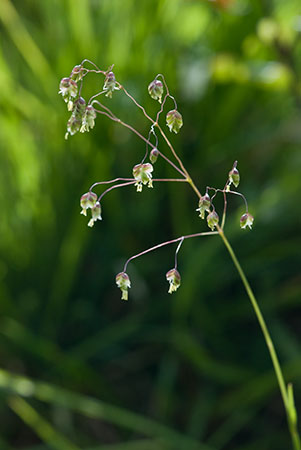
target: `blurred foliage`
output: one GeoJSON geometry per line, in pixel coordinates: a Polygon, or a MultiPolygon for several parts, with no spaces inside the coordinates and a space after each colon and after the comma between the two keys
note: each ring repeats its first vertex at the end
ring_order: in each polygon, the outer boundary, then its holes
{"type": "MultiPolygon", "coordinates": [[[[79,211],[79,198],[93,182],[128,175],[144,153],[144,145],[137,137],[104,117],[98,117],[94,131],[63,140],[68,116],[61,98],[57,95],[59,80],[86,57],[105,69],[114,62],[117,79],[154,115],[158,104],[148,96],[147,86],[157,73],[163,73],[184,117],[183,130],[171,138],[202,192],[206,185],[222,187],[234,160],[238,159],[242,186],[256,220],[252,233],[238,229],[242,206],[235,197],[230,204],[226,231],[260,301],[283,365],[286,378],[294,383],[296,405],[301,415],[300,299],[301,137],[301,29],[300,0],[144,0],[0,0],[0,146],[0,198],[1,206],[0,237],[0,353],[1,357],[0,388],[0,445],[2,450],[89,449],[139,450],[165,449],[255,450],[291,448],[283,407],[267,349],[252,310],[236,272],[218,236],[185,242],[178,257],[183,286],[170,297],[164,273],[173,265],[174,248],[166,247],[130,263],[128,271],[133,283],[129,303],[123,302],[113,280],[126,258],[159,242],[207,228],[195,214],[196,198],[188,186],[159,185],[138,195],[132,187],[110,193],[103,202],[103,222],[89,230],[79,211]]],[[[116,114],[147,135],[149,126],[142,114],[122,94],[116,93],[110,104],[116,114]]],[[[99,77],[91,75],[83,96],[99,90],[99,77]]],[[[162,162],[157,163],[158,176],[174,176],[173,170],[162,162]]]]}

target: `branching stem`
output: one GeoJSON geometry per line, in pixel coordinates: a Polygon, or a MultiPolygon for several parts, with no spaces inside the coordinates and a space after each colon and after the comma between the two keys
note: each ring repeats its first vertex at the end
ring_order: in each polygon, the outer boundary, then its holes
{"type": "MultiPolygon", "coordinates": [[[[112,116],[104,111],[97,110],[95,109],[96,112],[102,114],[106,115],[107,117],[116,122],[129,129],[145,142],[152,148],[156,148],[154,144],[153,144],[146,138],[133,127],[130,125],[124,122],[120,119],[115,116],[112,116]]],[[[185,177],[185,173],[180,169],[171,161],[161,152],[157,149],[158,150],[158,154],[164,159],[176,170],[183,176],[185,177]]]]}
{"type": "MultiPolygon", "coordinates": [[[[210,235],[219,235],[228,251],[241,279],[251,303],[260,326],[271,357],[281,394],[286,413],[294,450],[301,450],[300,438],[298,433],[297,424],[297,415],[294,406],[292,386],[286,387],[282,371],[274,345],[257,301],[244,272],[235,254],[233,249],[224,233],[224,228],[226,216],[227,202],[227,194],[234,194],[243,198],[246,208],[246,212],[248,212],[248,205],[246,199],[243,194],[229,189],[232,180],[228,179],[225,185],[224,189],[219,189],[207,187],[206,192],[210,189],[214,190],[214,194],[211,199],[212,200],[218,192],[222,192],[224,199],[224,206],[221,224],[216,226],[217,231],[203,232],[188,235],[164,242],[141,252],[129,258],[124,265],[124,273],[130,261],[157,249],[170,244],[179,243],[175,252],[175,269],[177,266],[177,255],[180,248],[185,239],[210,235]]],[[[187,182],[191,187],[200,200],[202,198],[201,194],[174,148],[159,124],[159,119],[168,98],[172,99],[174,103],[175,109],[177,109],[177,105],[173,96],[169,92],[167,84],[163,75],[159,74],[156,78],[161,77],[166,91],[155,121],[149,116],[145,109],[120,83],[116,82],[116,86],[126,94],[143,113],[146,118],[152,123],[151,130],[147,139],[133,127],[115,116],[113,112],[96,99],[103,91],[90,98],[89,103],[99,105],[102,110],[95,110],[97,113],[102,114],[130,130],[146,143],[146,153],[144,157],[143,163],[148,153],[148,145],[152,148],[157,148],[158,140],[154,128],[157,128],[168,146],[179,167],[157,149],[159,155],[163,158],[176,170],[183,176],[183,179],[153,179],[153,181],[163,182],[167,181],[182,182],[187,182]],[[156,138],[156,146],[150,142],[150,136],[152,132],[156,138]]],[[[99,197],[99,202],[105,194],[114,189],[134,184],[137,180],[129,178],[117,178],[113,180],[95,183],[91,186],[90,191],[97,185],[114,183],[119,181],[123,182],[114,185],[105,190],[99,197]]],[[[95,69],[87,69],[83,76],[90,72],[101,73],[106,76],[113,66],[106,72],[99,69],[97,65],[85,58],[81,63],[81,67],[86,62],[92,65],[95,69]]],[[[235,162],[232,168],[236,168],[237,162],[235,162]]],[[[213,210],[215,206],[211,203],[213,210]]],[[[82,85],[82,79],[81,81],[80,92],[82,85]]]]}
{"type": "MultiPolygon", "coordinates": [[[[133,178],[115,178],[117,179],[107,181],[97,182],[92,185],[89,190],[91,192],[93,188],[98,185],[107,184],[113,183],[119,181],[127,181],[124,183],[117,184],[113,186],[112,186],[104,191],[98,198],[99,203],[103,197],[109,192],[114,189],[131,185],[137,182],[137,180],[133,178]]],[[[185,179],[163,178],[157,179],[155,178],[151,181],[158,182],[187,182],[187,180],[185,179]]]]}
{"type": "Polygon", "coordinates": [[[114,185],[107,189],[99,196],[98,201],[100,202],[103,197],[109,192],[114,189],[126,186],[133,184],[136,182],[135,178],[134,180],[124,183],[119,183],[121,184],[114,185]]]}
{"type": "Polygon", "coordinates": [[[135,98],[119,83],[117,83],[118,87],[122,90],[123,90],[126,95],[130,98],[139,109],[141,109],[145,117],[153,123],[154,123],[153,119],[147,114],[145,108],[137,102],[135,98]]]}
{"type": "Polygon", "coordinates": [[[172,244],[181,241],[183,242],[186,239],[188,239],[196,237],[212,235],[216,235],[219,233],[216,231],[213,231],[209,232],[204,232],[192,234],[184,236],[158,244],[129,258],[125,263],[123,271],[126,272],[127,266],[128,265],[130,261],[148,253],[164,246],[172,244]]]}

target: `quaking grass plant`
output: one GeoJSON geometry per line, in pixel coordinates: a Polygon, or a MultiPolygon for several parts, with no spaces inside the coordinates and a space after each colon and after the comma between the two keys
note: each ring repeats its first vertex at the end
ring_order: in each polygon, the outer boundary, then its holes
{"type": "Polygon", "coordinates": [[[183,120],[174,97],[170,93],[163,74],[158,74],[148,87],[149,94],[160,106],[155,119],[149,116],[145,109],[116,79],[112,65],[107,71],[101,70],[94,62],[84,59],[81,64],[74,67],[69,76],[61,80],[59,92],[63,97],[71,114],[67,124],[66,139],[78,132],[87,132],[95,126],[95,121],[98,114],[106,117],[129,129],[139,137],[146,145],[146,150],[142,160],[132,168],[132,177],[125,178],[120,177],[107,181],[98,181],[92,184],[88,192],[84,193],[80,198],[81,214],[86,216],[91,213],[91,217],[88,222],[88,227],[93,227],[98,220],[102,220],[101,213],[101,202],[103,197],[114,189],[133,185],[139,194],[143,191],[143,187],[153,188],[153,183],[168,182],[180,182],[189,184],[198,198],[198,206],[197,211],[201,219],[206,219],[210,231],[196,233],[179,237],[156,245],[130,257],[125,263],[123,269],[116,277],[116,284],[120,288],[123,300],[128,300],[128,290],[131,286],[131,282],[127,272],[127,266],[132,260],[164,246],[177,244],[174,256],[174,265],[166,274],[166,278],[169,284],[169,294],[177,291],[181,284],[181,278],[177,265],[178,254],[184,240],[209,236],[220,236],[236,268],[250,300],[263,334],[270,354],[277,379],[286,413],[290,433],[294,450],[301,450],[301,445],[297,425],[297,414],[294,402],[293,388],[291,382],[286,386],[282,371],[275,348],[258,303],[242,268],[231,245],[224,232],[226,218],[228,197],[232,195],[240,196],[245,206],[245,211],[240,220],[240,225],[242,229],[252,228],[254,219],[248,210],[248,204],[244,195],[236,190],[240,182],[240,175],[235,161],[229,173],[224,188],[206,186],[203,196],[159,123],[168,100],[172,100],[173,108],[166,113],[166,124],[170,132],[178,133],[183,125],[183,120]],[[122,91],[141,111],[151,124],[147,138],[131,125],[121,120],[105,105],[99,100],[104,97],[110,99],[115,91],[122,91]],[[84,81],[87,75],[92,72],[104,77],[103,89],[94,95],[86,102],[81,95],[84,81]],[[153,178],[154,166],[161,157],[169,165],[181,176],[178,178],[153,178]],[[222,213],[220,218],[214,206],[214,199],[219,194],[223,195],[224,204],[222,213]],[[158,133],[162,136],[174,160],[169,159],[158,145],[158,133]],[[100,185],[112,185],[98,195],[93,191],[100,185]]]}

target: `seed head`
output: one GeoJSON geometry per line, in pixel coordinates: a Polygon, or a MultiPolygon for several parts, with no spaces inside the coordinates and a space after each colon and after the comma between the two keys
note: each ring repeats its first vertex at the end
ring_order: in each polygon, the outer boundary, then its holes
{"type": "Polygon", "coordinates": [[[73,104],[73,101],[69,101],[68,105],[68,109],[70,109],[71,107],[72,113],[70,119],[68,120],[67,127],[67,132],[65,135],[65,139],[67,139],[69,134],[73,135],[78,132],[81,128],[84,114],[86,109],[86,104],[85,100],[81,97],[79,97],[73,104]]]}
{"type": "Polygon", "coordinates": [[[160,104],[162,102],[162,98],[164,87],[163,89],[163,84],[160,80],[156,79],[155,79],[149,84],[148,89],[148,91],[150,95],[154,100],[158,100],[160,104]]]}
{"type": "Polygon", "coordinates": [[[61,94],[65,102],[68,103],[68,110],[72,110],[69,107],[69,106],[70,101],[73,106],[73,99],[77,96],[78,91],[78,87],[75,81],[70,78],[63,78],[60,83],[59,89],[58,93],[61,94]]]}
{"type": "Polygon", "coordinates": [[[81,196],[80,201],[80,205],[82,209],[81,214],[87,216],[87,209],[92,209],[96,205],[97,199],[97,194],[96,194],[93,192],[89,191],[81,196]]]}
{"type": "Polygon", "coordinates": [[[152,164],[148,163],[144,163],[146,164],[138,164],[134,166],[133,171],[133,175],[136,181],[135,185],[137,188],[137,192],[141,192],[142,190],[142,185],[146,185],[147,184],[149,188],[153,187],[152,182],[152,176],[153,168],[152,164]]]}
{"type": "Polygon", "coordinates": [[[92,217],[89,222],[88,225],[89,227],[93,227],[95,222],[98,220],[102,220],[101,213],[101,206],[99,202],[97,201],[94,206],[91,210],[91,213],[92,217]]]}
{"type": "Polygon", "coordinates": [[[150,152],[150,156],[149,157],[152,164],[153,162],[153,164],[157,161],[159,153],[157,148],[155,148],[150,152]]]}
{"type": "Polygon", "coordinates": [[[209,212],[210,210],[211,202],[210,197],[207,192],[206,194],[200,198],[199,203],[199,208],[195,210],[198,211],[199,211],[199,218],[200,216],[203,220],[205,216],[205,211],[209,212]]]}
{"type": "Polygon", "coordinates": [[[207,217],[207,221],[209,228],[211,228],[212,231],[214,231],[214,229],[218,223],[219,221],[219,217],[215,210],[209,213],[207,217]]]}
{"type": "Polygon", "coordinates": [[[80,130],[82,133],[91,129],[94,128],[95,124],[96,112],[92,105],[88,105],[85,110],[85,112],[83,116],[81,129],[80,130]]]}
{"type": "Polygon", "coordinates": [[[72,114],[70,118],[67,123],[67,131],[65,135],[65,139],[67,139],[69,134],[72,136],[73,135],[77,133],[80,129],[81,125],[81,121],[76,119],[76,117],[72,114]]]}
{"type": "Polygon", "coordinates": [[[174,268],[173,268],[166,273],[166,278],[169,283],[169,288],[168,293],[172,294],[174,292],[180,287],[181,281],[181,277],[178,271],[174,268]]]}
{"type": "Polygon", "coordinates": [[[238,187],[240,180],[240,175],[238,169],[235,167],[233,167],[231,171],[229,173],[229,178],[230,184],[233,183],[236,188],[238,187]]]}
{"type": "Polygon", "coordinates": [[[119,89],[116,85],[116,80],[115,75],[112,71],[108,71],[110,72],[107,72],[103,87],[103,90],[106,91],[106,95],[107,97],[112,98],[112,94],[114,91],[119,89]]]}
{"type": "Polygon", "coordinates": [[[125,272],[121,272],[116,275],[116,282],[117,286],[121,289],[122,295],[121,299],[124,300],[128,300],[128,288],[131,288],[131,284],[129,276],[125,272]]]}
{"type": "Polygon", "coordinates": [[[244,214],[243,214],[240,219],[240,226],[243,230],[244,229],[248,226],[251,230],[254,221],[254,217],[250,214],[248,212],[244,214]]]}
{"type": "Polygon", "coordinates": [[[70,97],[76,98],[75,97],[77,96],[77,92],[78,88],[76,83],[70,78],[62,78],[60,83],[60,87],[59,94],[62,94],[63,98],[67,104],[67,101],[68,103],[70,97]]]}
{"type": "Polygon", "coordinates": [[[72,80],[74,80],[76,82],[81,80],[82,79],[85,72],[85,70],[81,65],[77,65],[72,69],[71,76],[72,80]]]}
{"type": "Polygon", "coordinates": [[[166,123],[169,128],[170,132],[172,132],[172,131],[177,134],[182,126],[183,126],[183,122],[182,115],[175,109],[170,111],[169,111],[166,116],[166,123]]]}
{"type": "Polygon", "coordinates": [[[86,102],[84,98],[83,97],[79,97],[74,103],[74,109],[73,107],[72,113],[76,118],[77,119],[82,121],[83,117],[85,113],[86,107],[86,102]]]}

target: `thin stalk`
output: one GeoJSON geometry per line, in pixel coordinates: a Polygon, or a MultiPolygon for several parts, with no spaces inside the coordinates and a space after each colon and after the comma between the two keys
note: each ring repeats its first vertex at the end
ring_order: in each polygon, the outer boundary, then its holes
{"type": "MultiPolygon", "coordinates": [[[[130,125],[117,118],[110,115],[104,111],[102,111],[95,109],[96,112],[105,115],[112,120],[131,130],[134,133],[151,147],[156,148],[153,144],[140,133],[133,127],[130,125]]],[[[170,164],[176,170],[182,175],[185,177],[187,175],[180,169],[162,153],[157,149],[158,150],[158,154],[170,164]]],[[[100,102],[94,101],[98,103],[100,102]]],[[[189,180],[186,181],[190,182],[189,180]]]]}
{"type": "MultiPolygon", "coordinates": [[[[96,64],[88,59],[84,59],[81,63],[81,65],[82,67],[84,63],[87,62],[94,66],[96,68],[97,72],[101,73],[105,75],[105,71],[104,71],[100,69],[99,68],[96,64]]],[[[91,69],[87,69],[87,70],[92,71],[91,69]]]]}
{"type": "Polygon", "coordinates": [[[107,91],[101,91],[96,94],[90,97],[89,101],[88,99],[88,104],[90,104],[92,100],[101,95],[105,93],[107,91]]]}
{"type": "MultiPolygon", "coordinates": [[[[156,148],[152,143],[141,134],[134,128],[130,125],[126,123],[119,119],[117,119],[116,122],[120,123],[120,124],[129,129],[137,135],[140,139],[144,140],[147,144],[153,148],[156,148]]],[[[181,170],[171,161],[162,153],[157,149],[160,156],[164,159],[173,167],[180,173],[184,176],[187,174],[182,170],[181,170]]],[[[183,168],[183,164],[181,167],[183,168]]]]}
{"type": "Polygon", "coordinates": [[[177,269],[177,262],[178,264],[177,257],[178,253],[180,249],[185,238],[183,236],[179,243],[176,249],[175,254],[175,264],[174,268],[177,269]]]}
{"type": "MultiPolygon", "coordinates": [[[[124,183],[117,184],[112,186],[104,191],[98,198],[99,203],[103,197],[109,192],[117,188],[124,187],[130,185],[131,185],[137,182],[137,180],[133,178],[132,179],[122,178],[116,178],[118,179],[108,181],[106,182],[99,182],[95,183],[91,186],[90,191],[95,186],[101,184],[107,184],[113,182],[117,180],[131,180],[124,183]]],[[[152,181],[161,182],[187,182],[187,180],[185,179],[165,179],[161,178],[163,179],[152,179],[152,181]]]]}
{"type": "Polygon", "coordinates": [[[184,179],[168,178],[161,178],[159,179],[153,178],[152,181],[161,182],[185,182],[186,184],[187,180],[183,178],[184,179]]]}
{"type": "Polygon", "coordinates": [[[111,187],[107,189],[98,197],[98,201],[100,202],[104,195],[105,195],[109,192],[117,188],[118,188],[134,184],[137,181],[134,179],[131,181],[127,182],[111,186],[111,187]]]}
{"type": "Polygon", "coordinates": [[[171,98],[173,100],[175,109],[177,109],[177,105],[176,101],[174,97],[170,95],[169,89],[164,76],[163,74],[158,74],[156,77],[157,80],[160,76],[162,78],[166,91],[161,107],[157,114],[156,119],[156,123],[159,123],[159,118],[161,113],[163,112],[165,103],[167,99],[167,98],[171,98]]]}
{"type": "Polygon", "coordinates": [[[236,268],[243,283],[263,333],[272,361],[278,382],[286,412],[290,432],[293,444],[293,448],[296,450],[301,450],[301,446],[300,439],[296,425],[293,421],[289,409],[289,401],[286,387],[282,371],[275,348],[266,324],[257,301],[248,281],[231,245],[227,239],[222,229],[218,226],[218,231],[229,253],[236,268]]]}
{"type": "MultiPolygon", "coordinates": [[[[168,245],[181,241],[181,244],[186,239],[203,236],[214,235],[218,234],[218,232],[214,231],[210,231],[212,232],[203,232],[187,235],[158,244],[131,257],[125,263],[123,271],[126,272],[127,267],[130,261],[144,255],[148,253],[164,246],[168,245]]],[[[176,253],[179,249],[179,246],[176,251],[176,253]]]]}
{"type": "Polygon", "coordinates": [[[145,108],[137,102],[135,98],[119,83],[117,83],[118,87],[122,90],[123,90],[126,95],[130,98],[139,109],[141,109],[145,117],[149,120],[154,124],[154,120],[147,114],[145,108]]]}
{"type": "Polygon", "coordinates": [[[226,216],[227,204],[227,198],[226,194],[234,194],[240,196],[244,201],[246,209],[246,213],[248,213],[248,205],[247,201],[245,197],[242,193],[234,191],[228,190],[227,189],[228,185],[229,187],[228,181],[223,189],[219,189],[208,186],[207,185],[206,192],[207,194],[208,190],[214,190],[215,194],[211,197],[211,201],[212,201],[218,192],[222,192],[224,197],[224,206],[222,219],[220,228],[223,230],[224,228],[226,216]]]}
{"type": "MultiPolygon", "coordinates": [[[[159,154],[172,166],[180,173],[187,178],[187,180],[199,197],[201,195],[196,187],[193,182],[185,168],[181,160],[178,156],[170,142],[158,123],[159,113],[158,113],[156,122],[148,115],[144,107],[138,103],[134,97],[119,83],[117,83],[119,89],[123,90],[126,95],[132,100],[137,107],[141,109],[144,115],[147,119],[151,121],[152,127],[157,126],[162,136],[170,148],[174,156],[178,162],[182,170],[181,170],[173,163],[163,154],[157,149],[159,154]]],[[[96,100],[91,103],[97,103],[110,114],[105,114],[105,113],[95,109],[96,112],[104,114],[108,117],[126,127],[132,131],[149,145],[153,148],[156,148],[157,142],[155,146],[147,139],[143,136],[134,128],[128,124],[119,119],[106,107],[96,100]]],[[[175,107],[177,107],[174,97],[170,95],[166,84],[164,79],[164,83],[167,90],[167,96],[173,99],[175,103],[175,107]]],[[[162,110],[166,99],[165,97],[160,111],[162,110]]],[[[94,98],[102,93],[102,92],[92,97],[89,101],[94,98]]],[[[83,60],[89,62],[89,60],[83,60]]]]}
{"type": "MultiPolygon", "coordinates": [[[[123,178],[119,177],[114,179],[106,181],[102,181],[93,183],[89,189],[90,193],[96,186],[101,185],[114,183],[120,181],[138,181],[133,178],[123,178]]],[[[166,178],[157,179],[155,178],[151,180],[153,181],[160,182],[187,182],[187,180],[183,178],[183,179],[166,178]]]]}
{"type": "Polygon", "coordinates": [[[179,164],[181,168],[183,173],[185,174],[187,181],[198,196],[201,199],[201,195],[198,189],[191,178],[188,172],[184,166],[180,157],[178,156],[171,143],[162,129],[158,123],[155,124],[158,128],[162,136],[166,142],[175,158],[179,164]]]}
{"type": "Polygon", "coordinates": [[[118,181],[133,181],[133,178],[125,178],[117,177],[119,178],[112,179],[112,180],[96,182],[92,184],[89,190],[90,191],[92,191],[94,187],[99,186],[97,185],[109,184],[114,183],[118,181]]]}

